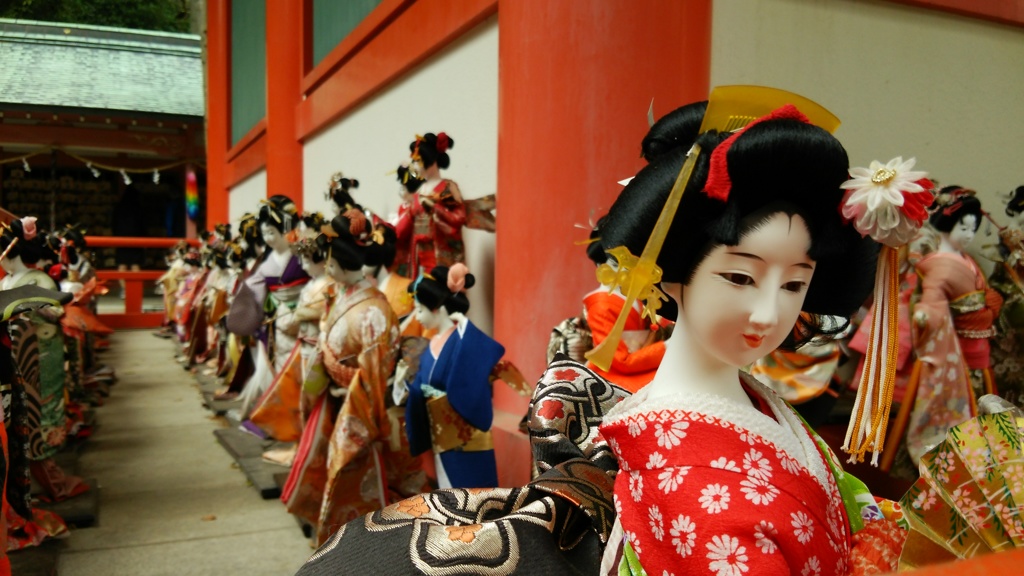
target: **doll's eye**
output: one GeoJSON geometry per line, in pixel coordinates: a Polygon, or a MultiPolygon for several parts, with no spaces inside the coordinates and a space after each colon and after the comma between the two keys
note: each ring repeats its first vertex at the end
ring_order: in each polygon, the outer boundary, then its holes
{"type": "Polygon", "coordinates": [[[807,285],[807,283],[802,281],[792,281],[785,283],[782,287],[783,289],[791,292],[798,293],[802,291],[807,285]]]}
{"type": "Polygon", "coordinates": [[[747,286],[754,285],[754,280],[752,277],[745,274],[737,273],[727,273],[729,272],[719,274],[722,278],[731,283],[740,286],[747,286]]]}

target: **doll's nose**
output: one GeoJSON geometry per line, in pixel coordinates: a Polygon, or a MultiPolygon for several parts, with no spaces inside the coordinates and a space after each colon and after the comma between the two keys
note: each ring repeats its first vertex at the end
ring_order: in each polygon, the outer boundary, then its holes
{"type": "Polygon", "coordinates": [[[750,325],[759,331],[766,331],[775,326],[778,320],[778,305],[776,295],[770,291],[764,291],[755,301],[752,306],[749,318],[750,325]]]}

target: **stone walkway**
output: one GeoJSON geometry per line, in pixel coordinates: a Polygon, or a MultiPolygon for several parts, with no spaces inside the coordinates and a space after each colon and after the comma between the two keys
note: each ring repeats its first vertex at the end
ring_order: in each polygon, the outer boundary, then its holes
{"type": "Polygon", "coordinates": [[[227,424],[203,408],[195,379],[173,360],[173,345],[144,331],[121,331],[112,337],[110,351],[103,353],[102,361],[115,367],[119,379],[105,405],[97,409],[98,428],[83,450],[79,462],[80,476],[97,479],[100,486],[100,518],[95,527],[76,530],[64,541],[58,566],[60,576],[155,575],[252,576],[293,574],[313,551],[295,521],[278,500],[262,500],[211,432],[227,424]]]}

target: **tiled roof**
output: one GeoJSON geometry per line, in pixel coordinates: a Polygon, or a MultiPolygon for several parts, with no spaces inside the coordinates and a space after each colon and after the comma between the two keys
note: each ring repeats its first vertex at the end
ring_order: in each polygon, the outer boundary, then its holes
{"type": "Polygon", "coordinates": [[[199,35],[144,31],[81,25],[0,19],[0,103],[198,116],[204,116],[204,96],[200,40],[199,35]]]}

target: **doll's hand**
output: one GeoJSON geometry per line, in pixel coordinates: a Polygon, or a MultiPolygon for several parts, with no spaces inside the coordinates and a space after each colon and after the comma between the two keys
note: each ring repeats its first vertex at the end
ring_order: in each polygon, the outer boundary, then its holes
{"type": "Polygon", "coordinates": [[[420,202],[425,209],[430,210],[433,208],[435,201],[433,197],[427,196],[420,196],[420,202]]]}
{"type": "Polygon", "coordinates": [[[927,327],[928,321],[928,316],[926,312],[922,310],[918,310],[914,312],[913,317],[914,322],[917,327],[923,329],[927,327]]]}

